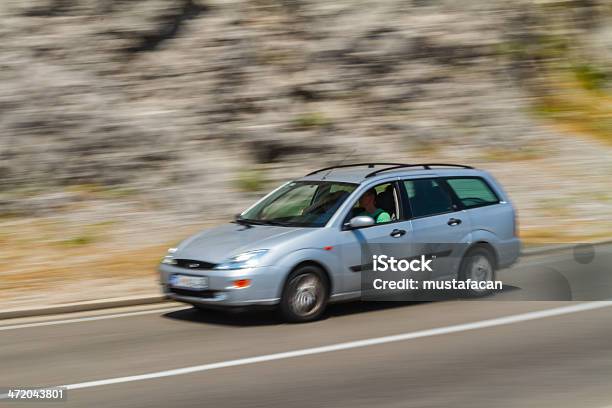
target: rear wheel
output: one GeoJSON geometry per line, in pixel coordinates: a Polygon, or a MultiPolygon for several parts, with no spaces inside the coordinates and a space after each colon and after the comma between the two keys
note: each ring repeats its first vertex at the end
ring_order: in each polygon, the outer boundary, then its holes
{"type": "MultiPolygon", "coordinates": [[[[459,279],[467,282],[468,279],[478,283],[495,281],[496,274],[494,258],[492,252],[487,248],[483,246],[478,246],[469,250],[462,261],[459,274],[459,279]]],[[[481,297],[489,295],[494,291],[489,289],[468,289],[461,292],[467,297],[481,297]]]]}
{"type": "Polygon", "coordinates": [[[304,322],[316,320],[321,316],[325,309],[328,301],[329,285],[325,275],[319,267],[312,265],[306,265],[300,267],[290,274],[286,282],[281,299],[280,306],[280,311],[284,319],[291,322],[304,322]]]}

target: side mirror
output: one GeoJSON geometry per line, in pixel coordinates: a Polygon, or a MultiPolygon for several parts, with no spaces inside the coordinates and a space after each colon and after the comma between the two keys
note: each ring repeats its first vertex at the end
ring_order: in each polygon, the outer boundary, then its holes
{"type": "Polygon", "coordinates": [[[358,216],[354,217],[349,221],[348,226],[352,229],[368,227],[374,225],[375,223],[374,219],[370,216],[362,215],[363,216],[358,216]]]}

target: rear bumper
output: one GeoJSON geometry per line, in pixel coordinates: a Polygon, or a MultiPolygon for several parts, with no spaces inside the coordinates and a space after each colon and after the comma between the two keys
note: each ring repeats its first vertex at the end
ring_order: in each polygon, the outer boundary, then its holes
{"type": "Polygon", "coordinates": [[[159,268],[161,285],[163,293],[171,299],[195,305],[224,307],[265,306],[277,305],[280,300],[280,284],[283,275],[279,269],[271,266],[236,270],[191,270],[177,267],[170,265],[160,264],[159,268]],[[172,287],[169,283],[169,277],[173,274],[182,274],[208,277],[209,284],[207,289],[201,291],[189,290],[172,287]],[[251,286],[244,288],[233,288],[233,281],[238,279],[251,279],[251,286]]]}
{"type": "Polygon", "coordinates": [[[511,239],[506,241],[499,242],[497,245],[498,255],[498,269],[507,268],[514,264],[518,259],[520,255],[521,249],[521,243],[520,239],[516,238],[511,239]]]}

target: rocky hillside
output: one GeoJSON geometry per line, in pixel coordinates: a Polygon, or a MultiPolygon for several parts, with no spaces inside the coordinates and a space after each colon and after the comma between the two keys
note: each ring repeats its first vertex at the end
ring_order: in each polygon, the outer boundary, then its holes
{"type": "MultiPolygon", "coordinates": [[[[600,103],[590,94],[607,95],[612,62],[611,7],[605,0],[515,1],[389,0],[385,1],[235,0],[3,0],[0,4],[0,189],[0,212],[24,216],[53,213],[95,199],[152,202],[156,211],[221,218],[243,207],[259,189],[321,165],[344,160],[382,159],[412,161],[437,158],[486,166],[503,177],[526,209],[538,207],[539,183],[527,181],[535,170],[544,167],[543,186],[561,175],[540,160],[600,162],[606,175],[611,174],[607,140],[612,130],[609,98],[605,112],[584,124],[583,106],[566,105],[575,92],[589,92],[585,104],[600,103]],[[560,93],[558,84],[569,82],[574,85],[560,93]],[[512,179],[521,171],[526,171],[521,180],[512,179]]],[[[591,181],[603,173],[601,168],[579,174],[591,181]]],[[[577,195],[575,172],[566,188],[577,195]]]]}
{"type": "Polygon", "coordinates": [[[553,242],[608,238],[612,230],[612,159],[612,8],[608,0],[384,0],[1,0],[0,11],[0,245],[11,250],[0,251],[0,307],[27,306],[156,292],[155,265],[167,247],[202,227],[226,220],[275,184],[317,167],[343,161],[463,162],[491,170],[503,183],[519,208],[521,233],[525,241],[553,242]]]}

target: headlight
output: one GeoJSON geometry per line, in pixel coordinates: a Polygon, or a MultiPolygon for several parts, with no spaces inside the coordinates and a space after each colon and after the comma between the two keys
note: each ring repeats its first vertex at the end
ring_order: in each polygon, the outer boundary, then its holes
{"type": "Polygon", "coordinates": [[[173,260],[173,255],[177,250],[177,248],[169,248],[167,252],[167,254],[161,261],[162,264],[166,264],[173,265],[177,264],[176,260],[174,258],[173,260]]]}
{"type": "Polygon", "coordinates": [[[232,257],[226,261],[217,265],[214,269],[228,270],[235,269],[241,269],[254,267],[258,266],[260,259],[269,251],[266,249],[261,249],[259,250],[255,250],[242,253],[232,257]]]}

